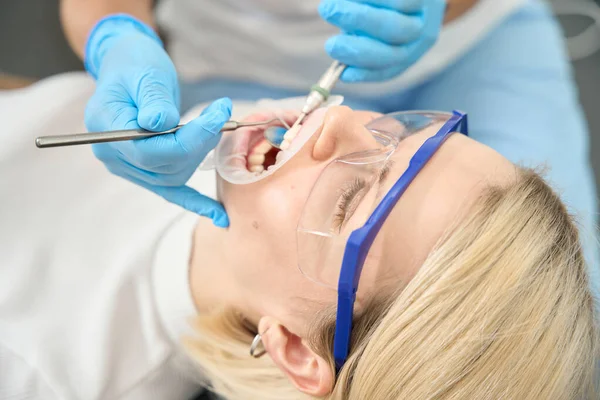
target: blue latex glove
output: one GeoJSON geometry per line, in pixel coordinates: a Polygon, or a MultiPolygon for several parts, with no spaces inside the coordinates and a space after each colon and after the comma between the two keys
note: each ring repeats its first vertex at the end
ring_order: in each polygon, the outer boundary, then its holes
{"type": "Polygon", "coordinates": [[[383,81],[396,77],[418,61],[435,43],[441,30],[445,13],[446,4],[445,0],[322,0],[319,7],[319,13],[324,20],[340,28],[343,33],[329,39],[326,43],[325,48],[328,54],[348,66],[341,76],[342,80],[348,82],[383,81]]]}
{"type": "MultiPolygon", "coordinates": [[[[86,47],[85,65],[88,72],[97,79],[97,89],[86,107],[85,122],[88,131],[98,131],[142,128],[152,131],[168,130],[179,123],[179,89],[176,71],[159,38],[150,27],[128,15],[112,15],[101,20],[91,32],[86,47]]],[[[219,142],[221,126],[230,118],[232,102],[228,99],[221,99],[205,110],[202,115],[176,133],[131,141],[92,145],[94,153],[112,173],[150,190],[171,202],[200,215],[210,217],[215,225],[225,227],[229,224],[225,211],[219,203],[202,195],[185,184],[209,151],[219,142]]]]}

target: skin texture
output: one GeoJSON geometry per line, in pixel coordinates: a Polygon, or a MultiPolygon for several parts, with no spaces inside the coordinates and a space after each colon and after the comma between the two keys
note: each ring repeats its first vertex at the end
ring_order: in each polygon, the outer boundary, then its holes
{"type": "Polygon", "coordinates": [[[444,22],[447,23],[454,20],[462,15],[475,5],[479,0],[448,0],[447,5],[446,16],[444,22]]]}
{"type": "MultiPolygon", "coordinates": [[[[346,107],[333,107],[324,115],[322,125],[298,153],[275,174],[252,185],[234,185],[219,181],[219,195],[232,222],[228,230],[215,229],[208,221],[199,220],[191,263],[191,282],[194,298],[200,313],[225,305],[237,308],[264,333],[263,342],[271,357],[300,389],[314,395],[326,394],[333,383],[333,374],[328,365],[305,345],[303,339],[308,333],[308,322],[315,312],[336,302],[336,290],[312,282],[299,272],[296,239],[296,228],[311,189],[326,166],[333,160],[347,154],[372,148],[377,145],[364,124],[377,116],[372,113],[353,111],[346,107]]],[[[442,233],[458,218],[465,214],[485,186],[503,183],[514,176],[514,166],[492,149],[460,134],[453,134],[424,168],[401,198],[377,237],[363,270],[356,306],[356,310],[381,287],[403,287],[414,275],[442,233]]],[[[402,141],[392,157],[394,161],[387,179],[378,190],[383,195],[406,169],[410,159],[426,139],[437,132],[437,126],[422,131],[402,141]]],[[[377,190],[373,190],[364,197],[373,196],[370,203],[363,199],[341,234],[348,235],[354,225],[359,226],[370,214],[377,190]]],[[[336,275],[340,265],[327,265],[328,271],[336,275]]],[[[330,188],[334,196],[338,188],[330,188]]]]}
{"type": "Polygon", "coordinates": [[[108,15],[119,13],[127,13],[137,18],[152,27],[156,29],[153,12],[153,0],[130,0],[126,1],[116,0],[61,0],[60,5],[60,15],[61,23],[67,39],[74,52],[83,60],[86,42],[90,31],[99,20],[108,15]]]}

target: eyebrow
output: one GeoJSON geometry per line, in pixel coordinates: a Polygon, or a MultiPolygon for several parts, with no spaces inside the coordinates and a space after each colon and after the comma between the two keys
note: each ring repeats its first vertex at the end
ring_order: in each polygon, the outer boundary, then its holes
{"type": "Polygon", "coordinates": [[[380,198],[381,192],[381,188],[382,184],[386,181],[389,176],[391,170],[394,165],[394,161],[390,159],[388,159],[383,166],[379,173],[378,180],[378,186],[376,196],[376,198],[380,198]]]}
{"type": "Polygon", "coordinates": [[[378,180],[378,184],[380,185],[386,180],[389,175],[390,171],[394,164],[393,160],[388,159],[383,166],[379,173],[378,180]]]}

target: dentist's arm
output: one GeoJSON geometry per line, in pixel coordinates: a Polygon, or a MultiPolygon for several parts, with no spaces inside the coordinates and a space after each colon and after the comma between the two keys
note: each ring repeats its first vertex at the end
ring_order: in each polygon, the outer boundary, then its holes
{"type": "MultiPolygon", "coordinates": [[[[175,127],[179,121],[179,86],[175,68],[154,28],[151,0],[62,0],[61,13],[64,29],[74,50],[83,58],[86,70],[97,80],[96,91],[86,106],[85,123],[88,131],[100,131],[142,128],[151,131],[161,131],[175,127]]],[[[102,161],[110,172],[149,190],[171,202],[197,214],[211,218],[216,225],[224,227],[229,224],[223,206],[185,185],[206,154],[219,142],[221,128],[231,114],[231,104],[228,98],[215,103],[194,121],[175,133],[131,141],[92,145],[93,153],[102,161]]]]}
{"type": "Polygon", "coordinates": [[[83,60],[86,41],[89,33],[93,27],[99,20],[108,15],[122,13],[131,15],[150,26],[154,28],[153,4],[153,0],[129,0],[125,1],[119,0],[61,0],[60,5],[60,15],[62,26],[69,44],[78,56],[83,60]]]}
{"type": "Polygon", "coordinates": [[[461,16],[465,13],[476,4],[480,0],[447,0],[447,4],[445,20],[444,22],[447,23],[452,21],[457,18],[461,16]]]}

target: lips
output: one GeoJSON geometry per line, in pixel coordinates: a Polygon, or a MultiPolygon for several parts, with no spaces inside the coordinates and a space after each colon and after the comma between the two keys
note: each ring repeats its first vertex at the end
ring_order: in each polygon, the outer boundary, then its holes
{"type": "Polygon", "coordinates": [[[267,125],[240,128],[234,132],[232,150],[232,154],[238,154],[244,157],[245,164],[240,156],[236,166],[246,168],[249,172],[260,173],[276,163],[276,156],[279,150],[275,148],[265,139],[264,134],[265,130],[269,127],[278,126],[282,127],[289,126],[294,123],[299,114],[297,111],[287,111],[280,113],[266,113],[256,114],[245,120],[249,122],[267,120],[277,118],[281,121],[275,121],[267,125]]]}
{"type": "Polygon", "coordinates": [[[267,125],[240,128],[235,131],[224,134],[215,153],[216,169],[220,176],[227,181],[234,184],[249,184],[265,178],[275,172],[297,153],[317,130],[323,121],[326,109],[319,109],[312,113],[304,122],[287,149],[281,151],[271,146],[264,136],[265,129],[271,126],[284,126],[284,122],[289,126],[293,124],[299,115],[298,111],[265,112],[253,115],[245,121],[259,121],[270,120],[274,118],[279,118],[283,121],[276,121],[267,125]]]}

